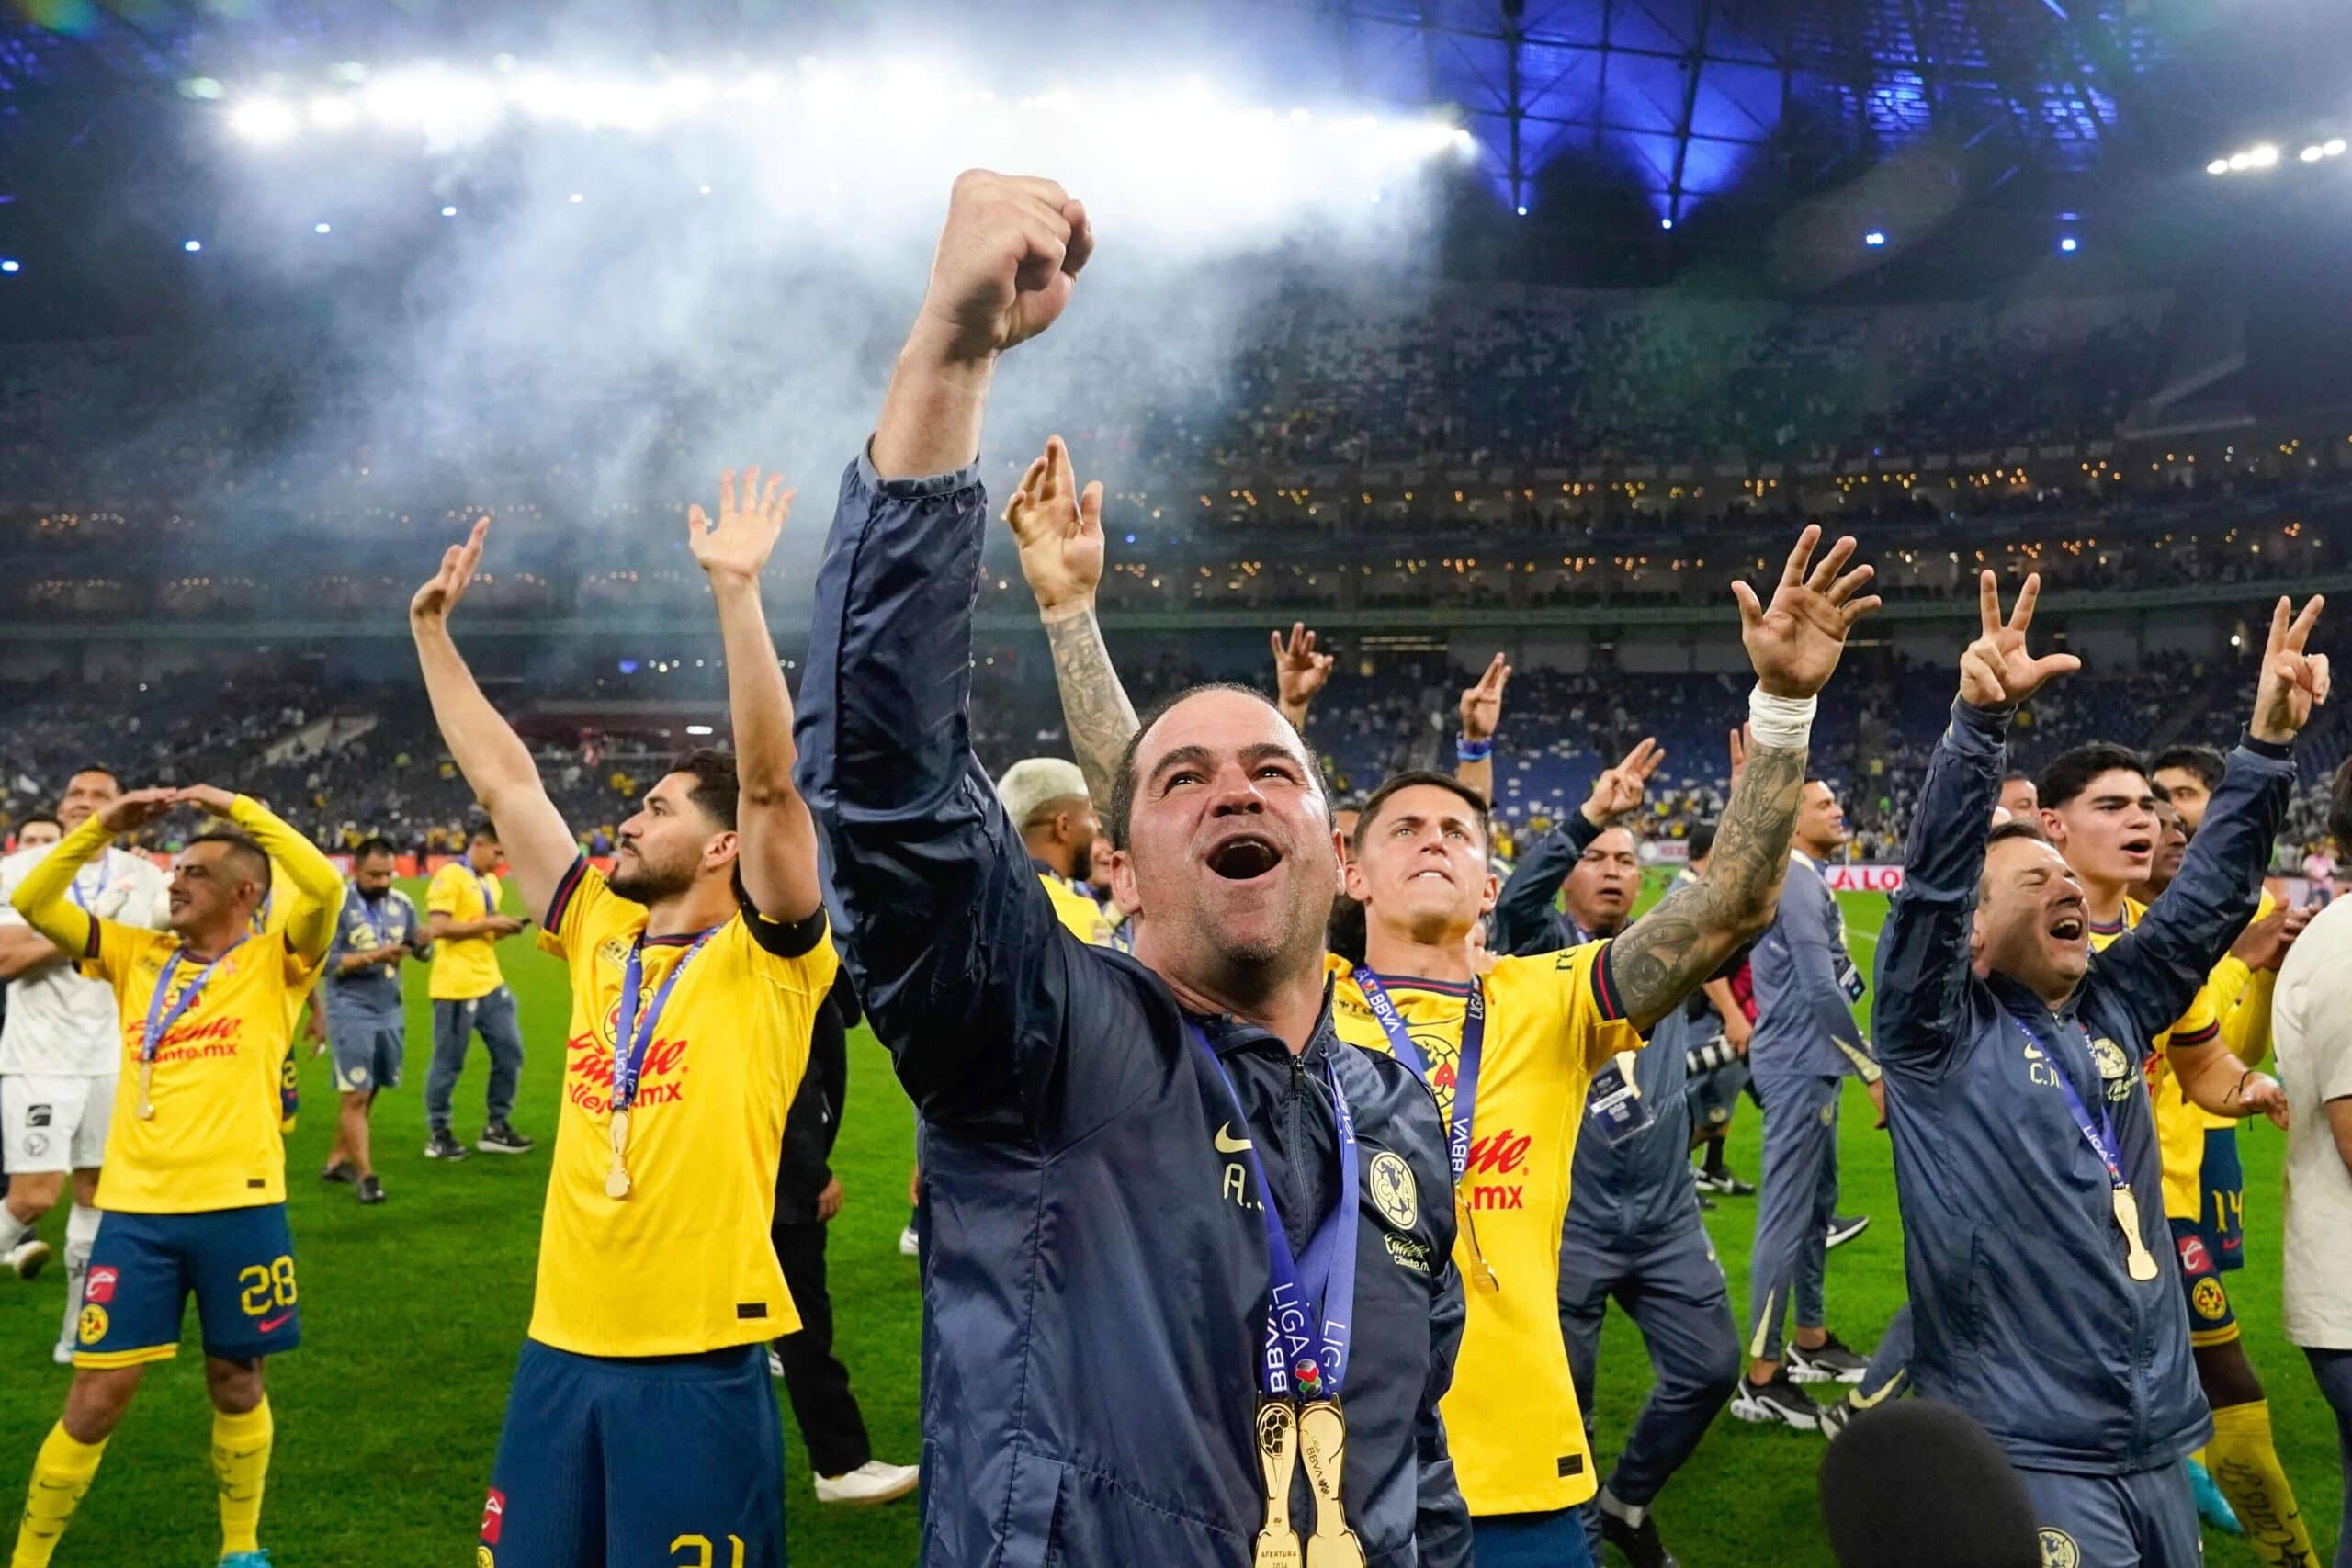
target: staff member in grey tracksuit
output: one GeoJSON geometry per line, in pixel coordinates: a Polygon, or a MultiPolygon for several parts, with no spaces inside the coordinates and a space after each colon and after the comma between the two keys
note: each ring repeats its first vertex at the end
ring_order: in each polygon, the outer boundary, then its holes
{"type": "MultiPolygon", "coordinates": [[[[2303,655],[2317,600],[2290,626],[2279,602],[2246,741],[2236,750],[2178,876],[2135,930],[2093,955],[2085,896],[2056,852],[2027,826],[1989,829],[2016,705],[2079,663],[2069,655],[2030,658],[2024,645],[2039,580],[2029,577],[2014,616],[2003,625],[1991,572],[1980,583],[1983,636],[1962,655],[1961,695],[1923,783],[1901,888],[1882,933],[1876,1018],[1903,1218],[1917,1391],[1975,1416],[2020,1471],[2039,1518],[2043,1562],[2066,1568],[2188,1568],[2200,1561],[2197,1517],[2183,1461],[2211,1429],[2192,1358],[2187,1309],[2162,1200],[2161,1164],[2143,1067],[2153,1039],[2175,1021],[2250,917],[2295,776],[2287,748],[2327,688],[2326,660],[2303,655]]],[[[2190,1100],[2222,1114],[2285,1113],[2279,1087],[2214,1043],[2169,1049],[2167,1062],[2190,1100]]]]}
{"type": "Polygon", "coordinates": [[[1751,953],[1751,970],[1758,1010],[1748,1059],[1763,1105],[1763,1150],[1749,1312],[1748,1371],[1731,1409],[1741,1419],[1814,1429],[1817,1409],[1797,1382],[1856,1382],[1867,1363],[1826,1330],[1824,1293],[1827,1232],[1838,1194],[1838,1116],[1843,1077],[1858,1074],[1875,1088],[1879,1074],[1850,1009],[1866,987],[1845,945],[1842,918],[1821,867],[1848,837],[1834,789],[1815,779],[1805,784],[1790,870],[1774,922],[1751,953]],[[1782,1325],[1793,1298],[1797,1327],[1783,1359],[1782,1325]]]}

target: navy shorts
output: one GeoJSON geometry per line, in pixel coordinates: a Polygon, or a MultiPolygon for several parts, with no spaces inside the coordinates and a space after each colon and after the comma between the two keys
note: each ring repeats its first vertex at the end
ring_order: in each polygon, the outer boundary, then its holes
{"type": "Polygon", "coordinates": [[[239,1361],[289,1352],[301,1342],[298,1296],[290,1234],[283,1203],[182,1214],[145,1214],[107,1211],[92,1249],[77,1325],[74,1364],[82,1368],[119,1368],[168,1359],[177,1353],[187,1296],[196,1296],[204,1352],[210,1357],[239,1361]]]}
{"type": "Polygon", "coordinates": [[[400,1084],[404,1055],[404,1021],[400,1014],[377,1014],[355,1010],[330,1010],[326,1021],[338,1091],[361,1093],[395,1088],[400,1084]]]}
{"type": "Polygon", "coordinates": [[[783,1568],[786,1562],[781,1423],[763,1344],[689,1357],[621,1359],[580,1356],[526,1339],[516,1371],[481,1530],[477,1568],[600,1568],[657,1564],[691,1568],[783,1568]]]}
{"type": "Polygon", "coordinates": [[[2184,1462],[2109,1478],[2018,1468],[2035,1514],[2043,1568],[2201,1568],[2203,1559],[2199,1521],[2184,1462]]]}
{"type": "Polygon", "coordinates": [[[1479,1568],[1591,1568],[1592,1560],[1585,1528],[1577,1506],[1550,1512],[1471,1517],[1474,1558],[1479,1568]]]}
{"type": "Polygon", "coordinates": [[[2245,1181],[2236,1126],[2207,1129],[2200,1168],[2200,1205],[2199,1228],[2213,1253],[2216,1267],[2225,1273],[2244,1267],[2243,1226],[2245,1181]]]}
{"type": "Polygon", "coordinates": [[[2196,1223],[2173,1216],[2169,1220],[2189,1310],[2191,1347],[2205,1348],[2236,1341],[2241,1335],[2227,1290],[2219,1277],[2219,1255],[2211,1239],[2196,1223]]]}

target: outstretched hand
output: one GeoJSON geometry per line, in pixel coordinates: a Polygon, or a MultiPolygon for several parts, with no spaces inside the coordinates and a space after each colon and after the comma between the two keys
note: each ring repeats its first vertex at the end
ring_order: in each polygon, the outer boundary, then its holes
{"type": "Polygon", "coordinates": [[[2249,731],[2256,739],[2281,744],[2291,740],[2305,727],[2315,706],[2325,704],[2330,689],[2329,657],[2306,653],[2310,637],[2325,600],[2315,594],[2291,620],[2290,600],[2283,596],[2275,604],[2249,731]]]}
{"type": "Polygon", "coordinates": [[[1473,741],[1490,739],[1498,728],[1503,692],[1512,671],[1502,652],[1496,653],[1476,682],[1462,693],[1459,707],[1462,739],[1473,741]]]}
{"type": "Polygon", "coordinates": [[[1101,522],[1103,485],[1098,480],[1079,489],[1067,444],[1057,435],[1050,437],[1043,455],[1032,461],[1006,506],[1005,518],[1015,537],[1022,571],[1035,598],[1041,614],[1049,618],[1091,606],[1105,567],[1105,541],[1101,522]]]}
{"type": "Polygon", "coordinates": [[[1335,655],[1317,651],[1317,633],[1295,621],[1286,641],[1279,630],[1270,634],[1276,680],[1279,707],[1299,723],[1312,701],[1326,686],[1335,665],[1335,655]]]}
{"type": "Polygon", "coordinates": [[[948,363],[981,363],[1048,328],[1069,304],[1078,276],[1093,251],[1093,233],[1083,208],[1057,182],[975,169],[956,178],[913,343],[948,363]]]}
{"type": "Polygon", "coordinates": [[[1818,525],[1807,525],[1789,556],[1770,604],[1764,605],[1746,582],[1735,581],[1732,588],[1742,619],[1742,639],[1762,691],[1773,696],[1800,700],[1816,695],[1835,671],[1853,626],[1883,602],[1875,595],[1858,596],[1875,573],[1870,564],[1846,570],[1858,546],[1852,536],[1839,538],[1815,566],[1812,558],[1823,534],[1818,525]]]}
{"type": "Polygon", "coordinates": [[[766,564],[797,491],[786,488],[782,474],[769,476],[763,491],[760,468],[752,467],[744,471],[739,505],[735,469],[721,473],[719,516],[714,525],[698,502],[691,505],[688,514],[689,547],[696,562],[713,580],[755,581],[766,564]]]}
{"type": "Polygon", "coordinates": [[[448,547],[435,576],[424,583],[413,597],[410,612],[413,627],[442,627],[470,585],[480,564],[491,519],[486,516],[476,521],[464,545],[448,547]]]}
{"type": "Polygon", "coordinates": [[[2080,671],[2081,661],[2076,656],[2064,653],[2032,657],[2027,649],[2027,636],[2041,589],[2038,573],[2028,576],[2007,622],[2001,616],[1996,576],[1989,570],[1980,574],[1980,636],[1963,650],[1961,661],[1961,697],[1975,707],[1997,707],[2023,703],[2051,680],[2080,671]]]}
{"type": "Polygon", "coordinates": [[[109,833],[118,834],[132,831],[170,813],[178,804],[178,792],[169,788],[148,788],[123,793],[100,811],[100,819],[109,833]]]}
{"type": "Polygon", "coordinates": [[[1581,812],[1597,828],[1606,829],[1640,807],[1645,795],[1646,783],[1664,760],[1665,752],[1655,738],[1644,738],[1617,765],[1602,771],[1595,781],[1581,812]]]}

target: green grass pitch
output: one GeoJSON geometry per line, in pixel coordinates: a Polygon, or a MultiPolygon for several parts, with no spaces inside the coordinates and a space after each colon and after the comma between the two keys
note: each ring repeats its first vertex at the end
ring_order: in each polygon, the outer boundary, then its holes
{"type": "MultiPolygon", "coordinates": [[[[262,1530],[281,1568],[411,1568],[469,1562],[512,1366],[526,1324],[568,1002],[561,968],[518,941],[502,949],[530,1044],[516,1123],[544,1143],[531,1156],[426,1163],[420,1090],[430,1040],[422,968],[411,965],[408,1081],[378,1107],[378,1159],[390,1201],[371,1211],[315,1179],[332,1134],[333,1085],[324,1061],[306,1066],[303,1114],[288,1156],[306,1345],[269,1370],[278,1432],[262,1530]]],[[[851,1099],[837,1163],[849,1200],[833,1228],[830,1263],[842,1347],[882,1458],[904,1461],[916,1456],[919,1306],[914,1264],[894,1249],[903,1221],[912,1114],[878,1045],[862,1032],[853,1042],[851,1099]]],[[[62,1568],[212,1563],[218,1539],[207,1452],[209,1421],[192,1319],[182,1357],[152,1370],[56,1559],[62,1568]]],[[[1691,1568],[1735,1563],[1828,1563],[1815,1495],[1818,1438],[1723,1419],[1658,1506],[1666,1540],[1691,1568]]],[[[2325,1562],[2340,1502],[2333,1428],[2302,1360],[2278,1331],[2278,1134],[2264,1123],[2246,1133],[2249,1267],[2230,1280],[2252,1357],[2267,1383],[2283,1460],[2325,1562]]],[[[1841,1132],[1846,1211],[1871,1215],[1870,1231],[1832,1257],[1828,1297],[1833,1327],[1867,1348],[1902,1297],[1901,1243],[1888,1150],[1858,1086],[1850,1086],[1841,1132]]],[[[47,1359],[62,1313],[59,1273],[0,1288],[0,1486],[13,1507],[70,1375],[47,1359]]],[[[871,1510],[820,1509],[787,1412],[789,1529],[794,1560],[828,1568],[908,1564],[915,1553],[913,1502],[871,1510]]],[[[1603,1467],[1648,1382],[1639,1337],[1613,1313],[1603,1351],[1598,1424],[1603,1467]]],[[[1743,1310],[1754,1201],[1725,1200],[1707,1220],[1743,1310]]],[[[1845,899],[1856,957],[1868,969],[1884,899],[1859,895],[1845,899]]],[[[461,1134],[480,1131],[483,1064],[479,1050],[457,1097],[461,1134]]],[[[1753,1109],[1743,1104],[1732,1147],[1734,1168],[1753,1179],[1758,1145],[1753,1109]]],[[[2222,1568],[2255,1563],[2242,1545],[2208,1532],[2209,1561],[2222,1568]]],[[[43,1235],[59,1243],[62,1213],[44,1223],[43,1235]]]]}

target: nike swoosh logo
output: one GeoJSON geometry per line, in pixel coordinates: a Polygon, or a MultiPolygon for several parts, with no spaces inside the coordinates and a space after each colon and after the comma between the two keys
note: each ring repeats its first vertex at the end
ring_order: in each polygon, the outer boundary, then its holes
{"type": "Polygon", "coordinates": [[[289,1312],[274,1318],[261,1320],[257,1325],[257,1331],[265,1335],[274,1332],[291,1319],[293,1314],[289,1312]]]}
{"type": "Polygon", "coordinates": [[[1246,1138],[1237,1139],[1231,1135],[1230,1122],[1221,1124],[1214,1138],[1215,1148],[1220,1153],[1234,1154],[1250,1150],[1253,1146],[1251,1141],[1246,1138]]]}
{"type": "Polygon", "coordinates": [[[1899,1390],[1907,1380],[1907,1369],[1900,1369],[1875,1395],[1865,1396],[1857,1390],[1849,1395],[1849,1402],[1858,1412],[1876,1407],[1899,1390]]]}

